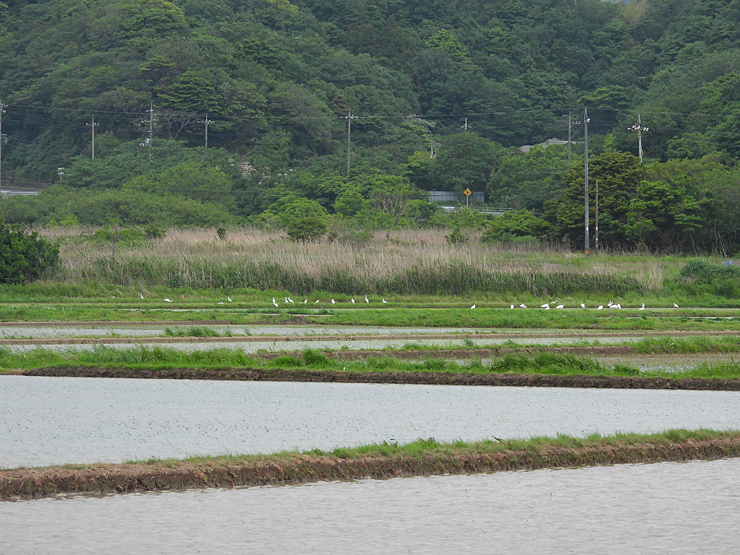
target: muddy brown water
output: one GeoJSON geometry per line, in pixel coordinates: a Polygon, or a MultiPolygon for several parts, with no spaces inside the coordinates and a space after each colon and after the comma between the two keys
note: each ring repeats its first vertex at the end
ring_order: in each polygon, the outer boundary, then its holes
{"type": "Polygon", "coordinates": [[[443,554],[450,553],[604,553],[737,553],[736,520],[740,510],[740,494],[730,485],[740,480],[740,458],[715,461],[612,466],[574,469],[317,483],[309,485],[199,490],[178,492],[0,502],[0,552],[10,555],[30,553],[257,553],[360,554],[395,553],[443,554]]]}

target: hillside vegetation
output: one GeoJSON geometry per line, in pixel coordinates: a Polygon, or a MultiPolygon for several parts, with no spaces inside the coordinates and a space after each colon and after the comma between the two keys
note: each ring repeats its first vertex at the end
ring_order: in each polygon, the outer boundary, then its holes
{"type": "Polygon", "coordinates": [[[483,230],[481,242],[557,241],[579,247],[583,242],[583,125],[574,123],[572,164],[563,145],[523,152],[517,147],[568,137],[568,118],[581,121],[588,108],[591,184],[599,183],[599,244],[603,247],[668,252],[733,254],[738,248],[740,123],[740,4],[735,0],[645,0],[617,3],[583,0],[565,3],[552,0],[387,0],[383,1],[269,0],[7,0],[0,7],[0,97],[6,106],[1,128],[8,141],[2,145],[3,183],[54,182],[39,197],[2,199],[0,209],[9,225],[232,226],[248,223],[283,231],[298,242],[353,233],[359,240],[372,230],[430,226],[448,229],[450,243],[468,242],[470,230],[483,230]],[[490,206],[515,209],[494,218],[467,211],[448,214],[428,202],[425,190],[483,191],[490,206]],[[644,161],[640,162],[635,132],[625,130],[638,120],[651,129],[643,134],[644,161]],[[351,165],[348,176],[348,122],[351,126],[351,165]],[[93,159],[91,130],[96,135],[93,159]]]}

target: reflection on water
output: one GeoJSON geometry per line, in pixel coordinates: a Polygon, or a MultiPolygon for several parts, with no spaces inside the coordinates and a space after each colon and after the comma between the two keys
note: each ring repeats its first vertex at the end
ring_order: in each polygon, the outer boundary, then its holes
{"type": "Polygon", "coordinates": [[[151,380],[0,376],[0,467],[33,466],[67,463],[109,462],[156,457],[183,457],[202,454],[265,453],[296,449],[328,449],[389,441],[407,442],[432,437],[444,441],[541,436],[561,433],[583,436],[593,433],[611,434],[617,431],[653,432],[671,428],[736,428],[740,419],[740,406],[736,392],[619,390],[309,383],[151,380]]]}
{"type": "Polygon", "coordinates": [[[672,463],[471,475],[323,483],[298,486],[265,487],[152,494],[83,497],[0,503],[0,553],[127,553],[142,552],[173,553],[424,553],[737,553],[737,516],[740,512],[740,494],[733,485],[740,481],[740,458],[708,462],[672,463]]]}

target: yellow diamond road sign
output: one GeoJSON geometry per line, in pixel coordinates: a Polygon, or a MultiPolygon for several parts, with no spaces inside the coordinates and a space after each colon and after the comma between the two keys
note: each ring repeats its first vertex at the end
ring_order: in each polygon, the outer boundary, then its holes
{"type": "Polygon", "coordinates": [[[465,190],[464,193],[466,196],[470,196],[472,193],[469,188],[465,190]]]}

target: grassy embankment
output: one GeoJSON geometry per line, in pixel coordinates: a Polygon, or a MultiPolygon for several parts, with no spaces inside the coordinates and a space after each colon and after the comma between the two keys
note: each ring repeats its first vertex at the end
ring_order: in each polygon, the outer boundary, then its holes
{"type": "MultiPolygon", "coordinates": [[[[120,377],[135,377],[142,372],[147,372],[146,377],[156,377],[157,371],[162,371],[163,377],[170,377],[164,371],[175,369],[192,369],[188,376],[197,377],[200,372],[205,378],[210,370],[259,370],[251,379],[289,379],[292,371],[296,380],[305,381],[305,372],[333,374],[394,374],[393,380],[399,381],[397,374],[507,375],[539,375],[659,378],[676,381],[688,378],[712,380],[732,380],[740,378],[740,364],[733,362],[703,363],[692,368],[676,370],[644,370],[625,364],[605,365],[589,357],[544,352],[508,353],[485,362],[476,357],[466,363],[428,357],[418,361],[401,360],[388,354],[379,353],[360,360],[343,360],[339,358],[330,358],[322,352],[307,349],[300,356],[282,355],[268,360],[248,355],[237,349],[213,349],[204,351],[186,352],[171,348],[140,346],[126,349],[99,347],[89,351],[58,351],[39,349],[23,352],[14,352],[7,348],[0,349],[0,371],[7,373],[23,371],[40,375],[34,370],[45,369],[56,376],[52,369],[61,369],[61,375],[85,374],[82,369],[104,369],[121,370],[120,377]]],[[[737,348],[737,343],[720,342],[705,346],[721,352],[737,348]]],[[[665,352],[666,344],[657,342],[651,347],[646,344],[641,352],[665,352]]],[[[691,342],[684,342],[687,353],[690,347],[691,342]]],[[[383,381],[376,377],[372,381],[383,381]]],[[[236,373],[233,379],[240,379],[236,373]]]]}
{"type": "Polygon", "coordinates": [[[440,443],[433,438],[421,439],[408,445],[384,444],[322,451],[292,452],[269,455],[198,457],[182,460],[153,460],[120,464],[67,465],[43,468],[0,470],[0,499],[40,497],[63,494],[99,494],[194,488],[224,487],[338,480],[531,469],[722,458],[740,456],[740,431],[672,430],[657,434],[620,434],[604,437],[596,434],[583,439],[565,436],[506,441],[495,439],[471,443],[462,442],[440,443]]]}

